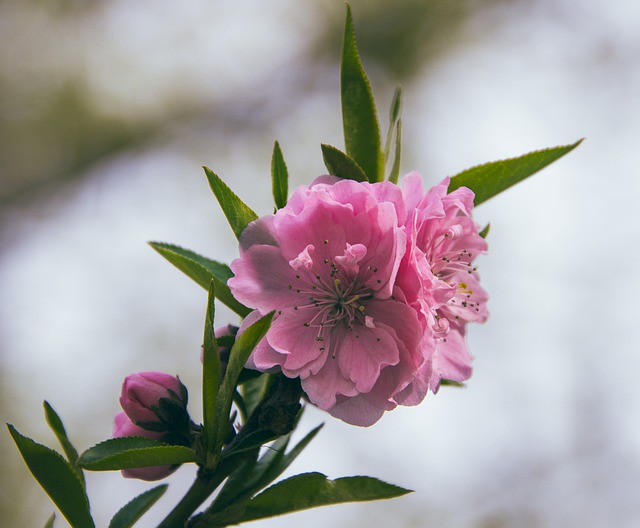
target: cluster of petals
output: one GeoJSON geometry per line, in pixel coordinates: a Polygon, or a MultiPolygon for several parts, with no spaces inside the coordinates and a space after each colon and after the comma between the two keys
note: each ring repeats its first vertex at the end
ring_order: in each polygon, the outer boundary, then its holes
{"type": "Polygon", "coordinates": [[[248,225],[240,239],[240,257],[231,264],[234,277],[228,283],[237,300],[255,309],[244,321],[240,332],[261,316],[275,310],[273,323],[250,357],[248,366],[261,371],[280,371],[288,377],[299,377],[305,394],[313,404],[350,424],[369,426],[398,405],[416,405],[423,400],[429,389],[436,392],[442,379],[462,381],[471,376],[471,359],[465,343],[465,323],[486,320],[485,296],[472,260],[487,247],[470,215],[473,207],[473,193],[463,187],[447,195],[448,179],[425,193],[420,175],[414,172],[404,176],[401,187],[389,182],[365,183],[322,175],[310,185],[297,188],[285,207],[248,225]]]}

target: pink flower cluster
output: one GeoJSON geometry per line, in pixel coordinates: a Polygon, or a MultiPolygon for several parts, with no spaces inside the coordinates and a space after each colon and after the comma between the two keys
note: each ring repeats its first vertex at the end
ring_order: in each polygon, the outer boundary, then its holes
{"type": "Polygon", "coordinates": [[[299,377],[310,402],[348,423],[367,427],[377,421],[383,413],[400,405],[418,405],[430,390],[436,393],[442,380],[463,381],[471,377],[471,358],[465,342],[465,327],[467,322],[483,322],[488,316],[485,291],[481,288],[473,260],[488,247],[471,217],[473,192],[462,187],[447,195],[448,179],[425,193],[420,175],[414,172],[404,176],[401,187],[388,182],[370,184],[323,176],[295,191],[286,206],[273,215],[262,217],[248,225],[240,238],[241,254],[230,266],[235,275],[228,283],[237,300],[255,309],[245,320],[239,332],[266,313],[276,311],[270,330],[251,355],[248,366],[261,371],[280,371],[288,377],[299,377]]]}

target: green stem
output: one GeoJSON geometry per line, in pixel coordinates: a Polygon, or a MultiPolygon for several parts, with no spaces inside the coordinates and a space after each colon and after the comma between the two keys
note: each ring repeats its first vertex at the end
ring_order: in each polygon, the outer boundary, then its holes
{"type": "Polygon", "coordinates": [[[157,528],[184,528],[189,518],[196,510],[215,490],[227,476],[224,472],[217,472],[207,477],[203,470],[199,470],[198,475],[191,487],[182,499],[163,521],[159,524],[157,528]]]}

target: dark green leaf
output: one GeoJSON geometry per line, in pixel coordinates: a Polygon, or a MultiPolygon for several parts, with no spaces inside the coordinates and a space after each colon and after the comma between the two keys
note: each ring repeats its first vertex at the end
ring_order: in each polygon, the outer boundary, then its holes
{"type": "Polygon", "coordinates": [[[323,143],[321,147],[323,155],[323,159],[326,167],[330,174],[341,178],[354,180],[359,182],[368,181],[366,175],[363,170],[351,157],[334,147],[323,143]]]}
{"type": "Polygon", "coordinates": [[[247,416],[251,414],[265,394],[272,379],[272,376],[268,374],[263,374],[263,375],[248,381],[243,384],[241,390],[247,416]]]}
{"type": "Polygon", "coordinates": [[[110,521],[109,528],[131,528],[140,518],[145,513],[146,513],[165,492],[168,487],[167,483],[161,485],[146,491],[136,497],[129,502],[116,513],[110,521]]]}
{"type": "Polygon", "coordinates": [[[94,523],[90,513],[88,501],[84,487],[79,477],[70,464],[54,451],[22,435],[12,426],[12,425],[7,424],[10,432],[24,460],[32,474],[73,528],[94,528],[94,523]]]}
{"type": "Polygon", "coordinates": [[[60,443],[67,459],[78,475],[84,486],[84,476],[81,468],[75,466],[78,456],[77,451],[68,438],[65,428],[59,416],[47,401],[43,401],[43,405],[45,412],[45,417],[47,422],[60,443]]]}
{"type": "Polygon", "coordinates": [[[271,163],[272,185],[272,191],[276,207],[279,209],[286,205],[288,196],[288,171],[278,142],[276,141],[274,146],[271,163]]]}
{"type": "Polygon", "coordinates": [[[243,317],[252,311],[237,301],[233,296],[226,283],[234,275],[228,266],[202,256],[192,251],[171,244],[156,242],[149,242],[150,246],[201,286],[208,290],[214,280],[216,297],[236,313],[243,317]]]}
{"type": "Polygon", "coordinates": [[[379,127],[373,94],[367,77],[363,69],[356,45],[354,29],[350,7],[347,5],[341,66],[341,93],[343,124],[345,138],[346,152],[363,170],[370,182],[382,181],[384,166],[379,127]]]}
{"type": "Polygon", "coordinates": [[[246,463],[236,472],[231,475],[215,501],[209,513],[219,515],[231,506],[234,511],[239,511],[238,505],[242,503],[268,485],[285,471],[315,436],[322,427],[322,425],[309,432],[288,454],[286,450],[290,439],[290,434],[281,437],[272,444],[258,461],[250,461],[246,463]]]}
{"type": "Polygon", "coordinates": [[[254,323],[245,330],[241,335],[237,336],[235,343],[230,352],[229,361],[223,381],[220,387],[217,399],[216,422],[217,420],[216,444],[216,449],[220,449],[228,429],[228,419],[234,392],[236,388],[238,378],[251,353],[260,340],[264,337],[271,323],[274,313],[275,312],[271,312],[254,323]]]}
{"type": "Polygon", "coordinates": [[[402,120],[398,120],[396,128],[396,137],[394,155],[394,159],[392,167],[389,176],[389,181],[397,184],[399,176],[400,170],[401,152],[402,130],[402,120]]]}
{"type": "Polygon", "coordinates": [[[273,485],[250,501],[240,521],[245,522],[321,506],[356,501],[367,501],[392,498],[404,495],[411,491],[406,489],[386,483],[374,478],[361,476],[340,478],[335,480],[329,480],[325,475],[318,473],[305,473],[290,478],[273,485]]]}
{"type": "Polygon", "coordinates": [[[253,495],[271,482],[271,480],[261,487],[259,484],[264,474],[269,468],[273,464],[283,457],[290,438],[290,434],[281,437],[277,440],[268,448],[263,456],[259,461],[253,460],[247,460],[234,472],[230,475],[222,489],[209,510],[209,513],[219,513],[223,511],[231,505],[241,503],[249,499],[253,495]]]}
{"type": "Polygon", "coordinates": [[[265,487],[282,474],[308,445],[322,428],[324,424],[321,424],[308,433],[306,436],[287,453],[285,454],[286,444],[281,448],[281,453],[275,454],[276,444],[274,444],[274,449],[267,451],[259,461],[257,466],[259,479],[256,485],[256,491],[265,487]]]}
{"type": "Polygon", "coordinates": [[[215,305],[214,301],[215,295],[215,289],[214,282],[212,281],[208,300],[204,334],[203,367],[203,377],[202,381],[203,389],[203,423],[205,443],[208,449],[213,447],[215,441],[216,419],[216,404],[218,392],[220,384],[221,368],[218,348],[215,337],[214,330],[215,305]]]}
{"type": "Polygon", "coordinates": [[[475,193],[474,203],[476,206],[535,173],[576,148],[583,141],[582,139],[573,144],[531,152],[519,157],[489,163],[468,169],[451,178],[449,193],[460,187],[467,187],[475,193]]]}
{"type": "Polygon", "coordinates": [[[198,458],[195,452],[186,446],[170,445],[154,440],[142,437],[122,437],[120,438],[113,438],[100,443],[84,452],[79,458],[78,463],[83,468],[96,471],[125,469],[169,465],[175,465],[190,462],[198,462],[198,458]]]}
{"type": "Polygon", "coordinates": [[[52,528],[54,527],[55,517],[55,513],[53,513],[46,523],[44,527],[45,528],[52,528]]]}
{"type": "Polygon", "coordinates": [[[236,237],[239,238],[242,232],[248,223],[258,218],[255,212],[240,199],[218,176],[207,167],[204,167],[205,172],[211,188],[219,203],[236,237]]]}

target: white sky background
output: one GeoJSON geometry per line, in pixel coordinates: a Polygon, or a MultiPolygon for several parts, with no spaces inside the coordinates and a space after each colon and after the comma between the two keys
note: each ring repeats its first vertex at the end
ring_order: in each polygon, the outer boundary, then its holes
{"type": "MultiPolygon", "coordinates": [[[[405,90],[405,172],[417,168],[432,183],[472,165],[587,138],[578,149],[537,176],[478,208],[479,223],[491,221],[490,254],[480,261],[480,272],[490,297],[491,320],[484,326],[470,327],[470,345],[476,358],[474,376],[464,390],[445,388],[418,407],[397,409],[370,429],[353,428],[311,409],[305,415],[301,433],[326,420],[325,428],[289,472],[321,471],[333,478],[364,473],[417,490],[415,494],[393,501],[319,509],[256,524],[263,527],[442,526],[532,526],[635,527],[640,521],[640,394],[635,380],[640,364],[634,326],[639,289],[635,279],[639,255],[636,212],[640,189],[637,152],[640,135],[639,3],[631,0],[581,2],[579,7],[566,0],[549,9],[526,7],[484,14],[467,25],[469,44],[446,58],[405,90]]],[[[273,139],[279,139],[295,183],[307,182],[322,170],[319,142],[341,144],[337,87],[331,97],[316,93],[276,124],[272,138],[253,134],[227,141],[188,129],[175,134],[159,149],[132,153],[93,169],[92,177],[70,194],[33,210],[11,212],[16,242],[0,258],[0,340],[6,392],[10,390],[16,406],[2,411],[23,433],[54,445],[42,419],[41,400],[47,398],[62,416],[70,434],[83,449],[109,436],[122,378],[131,371],[162,370],[179,374],[191,390],[193,417],[199,417],[199,351],[206,294],[146,246],[146,240],[170,241],[228,263],[237,254],[233,237],[210,193],[199,165],[208,164],[260,214],[271,212],[269,162],[273,139]]],[[[246,15],[263,7],[259,1],[222,9],[200,1],[175,16],[169,2],[112,3],[102,19],[89,27],[95,47],[87,46],[87,75],[112,111],[148,110],[177,77],[200,97],[210,89],[214,98],[234,90],[270,90],[261,80],[279,63],[270,56],[285,53],[285,62],[314,22],[304,12],[283,16],[296,3],[282,0],[261,11],[261,18],[246,15]],[[193,31],[201,18],[211,26],[193,31]]],[[[88,481],[98,525],[106,525],[116,508],[150,485],[99,473],[88,481]]],[[[182,468],[172,479],[171,499],[162,500],[139,526],[152,526],[182,494],[192,479],[191,468],[182,468]]],[[[35,484],[29,493],[34,526],[43,525],[52,508],[35,484]]],[[[29,478],[16,452],[10,463],[17,474],[29,478]]],[[[220,308],[218,322],[226,324],[230,313],[220,308]]],[[[383,116],[388,101],[378,100],[383,116]]]]}

